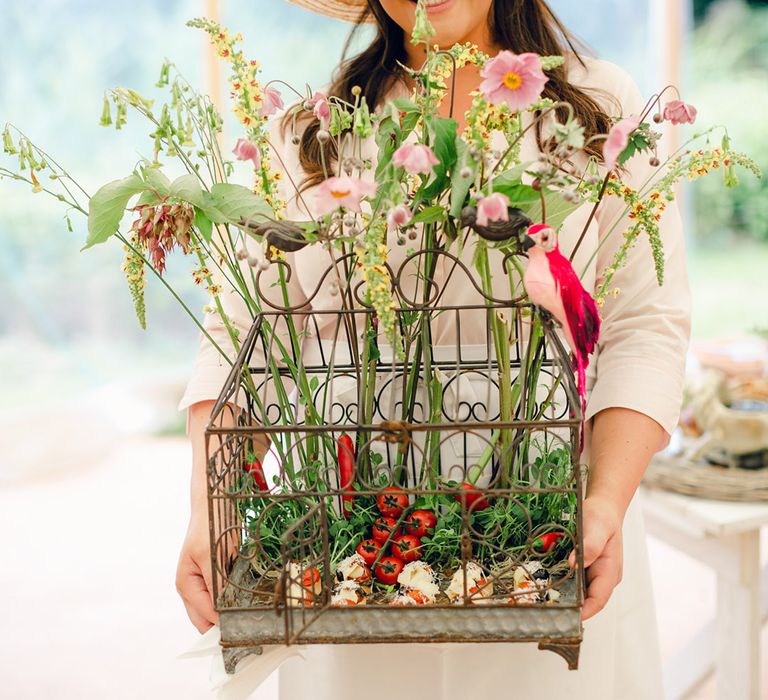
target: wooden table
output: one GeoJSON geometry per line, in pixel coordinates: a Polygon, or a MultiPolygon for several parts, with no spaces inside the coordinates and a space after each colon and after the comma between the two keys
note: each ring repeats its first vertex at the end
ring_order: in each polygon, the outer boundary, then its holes
{"type": "Polygon", "coordinates": [[[713,669],[716,673],[718,700],[763,700],[760,687],[760,630],[768,609],[768,569],[761,571],[760,550],[760,529],[768,525],[768,503],[738,503],[697,498],[649,488],[643,488],[643,498],[647,529],[649,533],[713,569],[717,580],[716,614],[676,656],[665,665],[664,678],[667,700],[679,700],[713,669]]]}

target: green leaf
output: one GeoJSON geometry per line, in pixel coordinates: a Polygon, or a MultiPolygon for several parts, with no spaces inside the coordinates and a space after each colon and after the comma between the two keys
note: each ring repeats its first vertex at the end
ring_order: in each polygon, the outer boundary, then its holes
{"type": "Polygon", "coordinates": [[[421,112],[418,109],[414,111],[408,111],[403,115],[401,117],[401,122],[400,126],[403,137],[407,137],[417,124],[421,116],[421,112]]]}
{"type": "Polygon", "coordinates": [[[432,223],[444,220],[445,218],[445,207],[438,205],[425,208],[412,218],[411,224],[426,223],[432,223]]]}
{"type": "Polygon", "coordinates": [[[158,166],[148,165],[143,168],[142,174],[149,189],[154,190],[158,197],[163,198],[169,195],[170,181],[158,166]]]}
{"type": "Polygon", "coordinates": [[[521,208],[527,205],[529,206],[540,202],[540,194],[534,188],[529,185],[519,183],[515,185],[508,185],[497,188],[494,184],[494,192],[499,192],[505,194],[509,200],[510,206],[521,208]]]}
{"type": "Polygon", "coordinates": [[[204,202],[203,191],[198,178],[193,173],[176,178],[169,186],[169,195],[186,202],[196,207],[200,208],[204,208],[204,202]]]}
{"type": "Polygon", "coordinates": [[[195,207],[195,211],[194,224],[195,226],[206,241],[211,241],[212,237],[212,222],[202,209],[195,207]]]}
{"type": "Polygon", "coordinates": [[[147,184],[135,173],[125,178],[108,183],[99,189],[89,201],[88,225],[89,235],[81,251],[100,243],[104,242],[117,231],[127,205],[132,196],[147,189],[147,184]]]}
{"type": "MultiPolygon", "coordinates": [[[[544,196],[546,207],[546,223],[557,231],[562,225],[566,217],[584,203],[582,201],[568,202],[558,193],[553,191],[545,191],[544,196]]],[[[539,198],[531,204],[527,205],[522,205],[518,204],[519,208],[530,218],[535,222],[542,222],[542,215],[541,202],[539,198]]]]}
{"type": "MultiPolygon", "coordinates": [[[[523,205],[534,203],[539,201],[540,197],[539,193],[530,186],[523,184],[521,180],[524,169],[523,165],[518,167],[508,170],[493,178],[493,191],[502,193],[508,197],[510,201],[510,205],[523,208],[523,205]]],[[[488,186],[483,190],[487,194],[488,186]]]]}
{"type": "MultiPolygon", "coordinates": [[[[542,218],[541,194],[532,187],[521,182],[524,166],[519,166],[502,173],[493,179],[493,191],[503,193],[509,198],[510,206],[517,207],[536,223],[541,222],[542,218]]],[[[565,218],[584,202],[566,202],[560,193],[550,190],[545,190],[543,194],[546,207],[546,222],[556,230],[561,226],[565,218]]],[[[483,190],[487,193],[488,187],[483,190]]]]}
{"type": "Polygon", "coordinates": [[[619,165],[623,165],[637,153],[648,151],[652,150],[652,144],[649,137],[650,125],[644,122],[630,135],[627,146],[620,154],[617,161],[619,165]]]}
{"type": "Polygon", "coordinates": [[[447,182],[447,173],[452,170],[457,160],[457,150],[456,143],[458,124],[454,119],[437,117],[430,120],[429,126],[432,137],[432,149],[435,155],[440,162],[433,170],[433,176],[428,185],[421,194],[425,198],[434,198],[442,192],[447,182]]]}
{"type": "Polygon", "coordinates": [[[213,223],[229,223],[237,225],[243,220],[250,222],[273,217],[273,211],[262,198],[255,194],[248,188],[236,184],[216,183],[209,193],[203,193],[204,203],[203,210],[213,223]]]}
{"type": "Polygon", "coordinates": [[[413,130],[421,115],[421,110],[415,102],[405,97],[399,97],[391,103],[394,107],[395,117],[402,131],[407,136],[413,130]]]}
{"type": "MultiPolygon", "coordinates": [[[[500,174],[492,180],[492,191],[503,194],[508,198],[510,206],[520,209],[535,221],[540,220],[541,212],[540,193],[531,186],[521,182],[523,167],[518,167],[500,174]]],[[[487,184],[482,190],[487,195],[491,189],[487,184]]],[[[549,205],[546,210],[549,219],[549,205]]]]}
{"type": "Polygon", "coordinates": [[[466,202],[468,192],[475,178],[475,168],[472,169],[472,175],[466,178],[461,176],[461,171],[465,162],[465,158],[468,147],[466,143],[461,137],[456,137],[457,161],[452,171],[451,180],[450,207],[450,215],[454,218],[459,218],[462,210],[466,202]]]}
{"type": "Polygon", "coordinates": [[[146,190],[141,193],[136,202],[136,206],[143,205],[154,205],[158,204],[161,200],[156,193],[151,190],[146,190]]]}

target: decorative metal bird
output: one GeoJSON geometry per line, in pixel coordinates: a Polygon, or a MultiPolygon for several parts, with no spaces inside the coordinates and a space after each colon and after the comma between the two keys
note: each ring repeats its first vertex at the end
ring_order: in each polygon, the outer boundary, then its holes
{"type": "Polygon", "coordinates": [[[253,223],[241,217],[239,226],[258,238],[265,238],[268,244],[284,252],[295,252],[305,247],[308,243],[300,226],[292,222],[286,221],[268,220],[263,223],[253,223]]]}
{"type": "Polygon", "coordinates": [[[485,226],[477,225],[477,206],[465,206],[461,213],[460,223],[462,227],[469,227],[484,239],[494,242],[502,242],[514,237],[522,237],[523,229],[530,226],[532,222],[520,209],[512,207],[508,208],[508,219],[503,221],[491,221],[485,226]]]}
{"type": "Polygon", "coordinates": [[[586,408],[586,371],[590,355],[594,350],[598,340],[601,322],[596,302],[584,288],[570,261],[560,252],[555,231],[547,224],[536,224],[528,228],[526,240],[523,245],[528,253],[528,264],[523,277],[523,284],[532,303],[548,311],[562,326],[567,342],[573,353],[573,368],[577,375],[577,387],[582,406],[582,416],[586,408]]]}

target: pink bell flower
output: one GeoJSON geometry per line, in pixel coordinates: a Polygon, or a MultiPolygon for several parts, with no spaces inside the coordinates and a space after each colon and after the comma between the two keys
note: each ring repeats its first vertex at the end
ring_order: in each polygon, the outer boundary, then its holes
{"type": "Polygon", "coordinates": [[[330,106],[326,95],[317,91],[310,102],[313,108],[313,114],[321,122],[321,129],[328,131],[330,126],[331,114],[330,106]]]}
{"type": "Polygon", "coordinates": [[[603,146],[603,154],[605,166],[609,171],[614,169],[622,152],[627,148],[631,134],[637,129],[640,123],[639,117],[633,115],[615,124],[609,132],[603,146]]]}
{"type": "Polygon", "coordinates": [[[509,198],[502,193],[496,192],[480,199],[477,204],[477,212],[476,223],[480,226],[487,226],[489,222],[498,221],[509,221],[509,215],[508,211],[509,205],[509,198]]]}
{"type": "Polygon", "coordinates": [[[390,231],[394,231],[409,224],[413,217],[412,211],[404,204],[400,204],[391,209],[388,214],[387,219],[388,227],[390,231]]]}
{"type": "Polygon", "coordinates": [[[677,125],[686,123],[690,124],[694,124],[697,114],[697,110],[693,105],[687,104],[679,100],[668,102],[665,106],[663,113],[663,118],[673,124],[677,125]]]}
{"type": "Polygon", "coordinates": [[[263,103],[260,112],[263,117],[268,117],[283,109],[284,105],[280,91],[273,87],[267,87],[264,92],[263,103]]]}
{"type": "Polygon", "coordinates": [[[480,74],[484,79],[480,86],[481,91],[489,103],[496,105],[505,104],[514,112],[519,112],[529,107],[540,98],[548,78],[543,71],[540,57],[534,53],[523,53],[518,55],[508,50],[503,50],[485,64],[480,74]]]}
{"type": "Polygon", "coordinates": [[[421,144],[405,144],[398,148],[395,152],[392,158],[392,163],[397,167],[402,167],[410,174],[427,174],[431,172],[432,168],[440,163],[439,160],[428,146],[421,144]]]}
{"type": "Polygon", "coordinates": [[[235,155],[237,159],[242,161],[249,160],[253,162],[254,169],[258,169],[260,166],[260,152],[257,146],[253,143],[245,139],[239,138],[232,152],[235,155]]]}
{"type": "Polygon", "coordinates": [[[376,190],[376,184],[346,175],[338,177],[330,177],[318,186],[315,197],[317,215],[322,216],[343,207],[358,214],[361,210],[361,202],[364,197],[372,196],[376,190]]]}

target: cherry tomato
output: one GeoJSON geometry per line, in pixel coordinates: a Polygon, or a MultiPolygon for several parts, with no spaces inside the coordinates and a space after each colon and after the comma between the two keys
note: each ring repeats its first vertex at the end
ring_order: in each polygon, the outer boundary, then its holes
{"type": "Polygon", "coordinates": [[[368,567],[372,566],[378,555],[381,550],[381,544],[373,539],[365,539],[357,546],[356,551],[363,559],[368,567]]]}
{"type": "Polygon", "coordinates": [[[397,582],[397,578],[404,567],[404,561],[390,556],[388,557],[383,557],[375,567],[374,571],[376,579],[382,583],[388,585],[392,585],[397,582]]]}
{"type": "Polygon", "coordinates": [[[382,515],[395,518],[399,517],[408,505],[408,500],[407,496],[403,490],[397,487],[387,487],[383,490],[384,492],[377,497],[377,507],[382,515]]]}
{"type": "Polygon", "coordinates": [[[393,539],[401,534],[399,528],[395,529],[396,525],[396,520],[390,517],[382,516],[376,520],[372,528],[372,538],[382,544],[386,541],[390,534],[394,528],[393,539]]]}
{"type": "Polygon", "coordinates": [[[393,540],[392,547],[392,554],[396,557],[406,562],[414,561],[420,558],[421,542],[415,535],[402,535],[393,540]]]}
{"type": "Polygon", "coordinates": [[[427,536],[435,527],[437,523],[437,517],[434,512],[426,510],[414,510],[407,518],[404,524],[404,528],[407,534],[410,534],[420,538],[427,536]]]}
{"type": "Polygon", "coordinates": [[[533,549],[545,553],[549,552],[563,536],[563,532],[549,532],[541,535],[534,540],[533,545],[533,549]]]}
{"type": "Polygon", "coordinates": [[[481,491],[471,483],[465,482],[461,486],[465,493],[455,495],[456,500],[462,503],[462,500],[466,500],[466,506],[468,511],[477,511],[484,510],[490,507],[489,503],[483,496],[481,491]]]}

